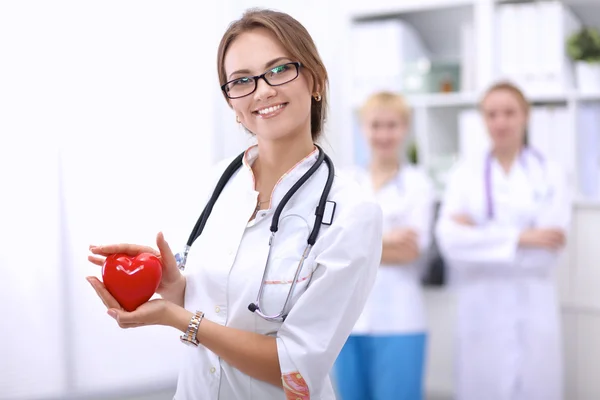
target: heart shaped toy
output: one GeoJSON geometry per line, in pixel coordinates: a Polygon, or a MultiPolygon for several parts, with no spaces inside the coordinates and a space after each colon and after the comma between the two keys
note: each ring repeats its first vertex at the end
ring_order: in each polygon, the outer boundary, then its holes
{"type": "Polygon", "coordinates": [[[156,291],[161,281],[162,275],[162,268],[160,260],[155,256],[149,253],[142,253],[134,257],[123,254],[114,254],[107,257],[102,268],[102,276],[105,287],[126,311],[133,311],[138,307],[149,300],[156,291]]]}

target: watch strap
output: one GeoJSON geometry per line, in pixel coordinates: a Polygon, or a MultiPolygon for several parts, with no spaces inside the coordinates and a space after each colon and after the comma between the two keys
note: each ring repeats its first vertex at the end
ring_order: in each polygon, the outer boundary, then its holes
{"type": "Polygon", "coordinates": [[[200,311],[196,311],[190,320],[188,327],[185,333],[180,337],[181,341],[187,344],[195,346],[199,346],[199,342],[197,339],[197,333],[199,326],[201,322],[204,317],[204,313],[200,311]]]}

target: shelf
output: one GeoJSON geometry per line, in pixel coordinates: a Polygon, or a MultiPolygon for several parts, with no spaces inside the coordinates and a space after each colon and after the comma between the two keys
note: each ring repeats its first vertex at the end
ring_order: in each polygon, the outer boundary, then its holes
{"type": "Polygon", "coordinates": [[[598,199],[589,198],[581,197],[576,197],[573,202],[576,207],[581,208],[596,208],[600,210],[600,198],[598,199]]]}
{"type": "MultiPolygon", "coordinates": [[[[431,93],[407,95],[399,93],[406,98],[411,107],[416,108],[454,108],[475,107],[479,101],[479,97],[474,93],[464,93],[455,92],[451,93],[431,93]]],[[[358,99],[354,99],[353,103],[353,109],[358,110],[362,104],[358,99]]]]}
{"type": "MultiPolygon", "coordinates": [[[[409,95],[407,98],[413,106],[428,107],[464,107],[477,106],[480,100],[482,95],[477,93],[461,93],[456,92],[452,93],[438,93],[409,95]]],[[[549,104],[556,104],[565,103],[573,101],[600,101],[600,93],[590,93],[590,94],[570,92],[571,93],[526,93],[527,100],[534,105],[549,104]]]]}
{"type": "Polygon", "coordinates": [[[596,305],[584,304],[579,304],[573,301],[565,302],[567,301],[562,301],[560,305],[561,311],[572,314],[600,315],[600,306],[596,305]]]}
{"type": "Polygon", "coordinates": [[[567,103],[568,101],[573,99],[573,95],[568,94],[564,93],[524,93],[529,102],[534,105],[554,103],[567,103]]]}
{"type": "Polygon", "coordinates": [[[600,93],[580,93],[573,91],[574,92],[564,93],[544,94],[540,93],[536,94],[530,94],[526,93],[526,96],[530,102],[535,103],[563,103],[573,101],[600,101],[600,93]]]}
{"type": "Polygon", "coordinates": [[[562,0],[562,2],[568,6],[573,12],[582,22],[585,25],[600,28],[600,2],[597,0],[562,0]]]}
{"type": "MultiPolygon", "coordinates": [[[[467,93],[454,92],[450,93],[434,93],[414,94],[405,96],[412,107],[427,108],[455,108],[476,107],[481,99],[481,94],[470,92],[467,93]]],[[[563,94],[558,93],[550,94],[526,94],[526,97],[532,105],[560,104],[575,101],[600,101],[600,93],[596,94],[571,93],[563,94]]],[[[360,103],[355,102],[354,108],[360,107],[360,103]]]]}
{"type": "MultiPolygon", "coordinates": [[[[600,199],[592,199],[578,198],[573,201],[573,206],[577,208],[596,209],[600,210],[600,199]]],[[[441,203],[445,192],[443,188],[435,188],[434,201],[437,203],[441,203]]]]}
{"type": "MultiPolygon", "coordinates": [[[[569,7],[581,22],[585,25],[600,28],[600,14],[599,9],[600,3],[596,0],[561,0],[562,3],[569,7]]],[[[519,3],[528,2],[530,1],[516,0],[496,0],[496,4],[519,3]]]]}
{"type": "Polygon", "coordinates": [[[451,93],[436,93],[424,94],[408,95],[407,99],[413,107],[465,107],[474,106],[479,102],[479,97],[474,93],[466,93],[455,92],[451,93]]]}
{"type": "Polygon", "coordinates": [[[403,16],[403,15],[429,11],[439,11],[446,12],[450,9],[460,7],[470,7],[474,5],[477,0],[407,0],[402,2],[395,0],[372,0],[367,2],[360,1],[355,3],[354,7],[351,8],[350,15],[353,20],[357,21],[363,21],[392,18],[403,16]]]}
{"type": "Polygon", "coordinates": [[[600,93],[582,93],[575,95],[575,98],[579,101],[600,101],[600,93]]]}

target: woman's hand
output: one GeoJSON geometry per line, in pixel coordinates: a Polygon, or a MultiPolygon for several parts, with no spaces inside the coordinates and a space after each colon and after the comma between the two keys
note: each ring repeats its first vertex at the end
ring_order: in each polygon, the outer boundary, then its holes
{"type": "Polygon", "coordinates": [[[135,311],[129,312],[125,311],[116,300],[108,291],[102,282],[95,277],[88,277],[87,279],[107,308],[107,313],[116,320],[121,328],[127,328],[151,325],[169,325],[169,307],[173,305],[166,300],[160,299],[151,300],[138,307],[135,311]]]}
{"type": "Polygon", "coordinates": [[[193,314],[184,308],[164,299],[157,299],[151,300],[141,305],[135,310],[131,312],[125,311],[116,300],[108,291],[102,282],[95,277],[88,277],[87,279],[107,308],[107,313],[117,321],[118,325],[122,328],[127,328],[156,325],[171,326],[183,332],[187,329],[188,324],[193,314]]]}
{"type": "Polygon", "coordinates": [[[383,235],[383,245],[382,258],[381,262],[384,264],[404,264],[412,262],[418,258],[420,254],[418,242],[418,235],[413,229],[395,229],[383,235]]]}
{"type": "Polygon", "coordinates": [[[162,267],[162,278],[157,291],[162,297],[175,303],[181,306],[183,305],[183,297],[185,289],[185,279],[178,268],[175,258],[171,250],[162,233],[158,233],[157,240],[158,251],[150,247],[132,244],[115,244],[99,246],[90,246],[90,250],[94,255],[88,256],[88,260],[94,264],[99,266],[103,265],[106,257],[112,254],[120,253],[135,257],[142,253],[149,253],[155,255],[160,259],[162,267]]]}
{"type": "Polygon", "coordinates": [[[519,245],[526,247],[539,247],[553,250],[557,250],[561,248],[565,245],[566,240],[564,232],[559,229],[527,229],[522,232],[519,239],[519,245]]]}
{"type": "Polygon", "coordinates": [[[418,249],[418,236],[416,232],[412,229],[406,228],[408,229],[396,229],[389,232],[383,235],[383,242],[411,249],[418,249]]]}
{"type": "Polygon", "coordinates": [[[452,216],[452,220],[456,223],[463,226],[473,227],[476,225],[472,218],[467,215],[463,214],[458,214],[460,215],[456,215],[452,216]]]}

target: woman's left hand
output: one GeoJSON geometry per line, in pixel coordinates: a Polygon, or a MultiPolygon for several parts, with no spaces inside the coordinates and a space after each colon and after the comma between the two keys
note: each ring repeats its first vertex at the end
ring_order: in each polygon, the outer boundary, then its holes
{"type": "Polygon", "coordinates": [[[455,215],[452,217],[453,221],[461,225],[471,227],[477,226],[473,220],[470,216],[463,214],[458,214],[460,215],[455,215]]]}
{"type": "Polygon", "coordinates": [[[87,279],[90,283],[107,308],[107,313],[116,320],[121,328],[128,328],[151,325],[168,325],[168,317],[170,309],[173,305],[167,301],[162,299],[151,300],[141,305],[135,310],[131,312],[126,312],[109,292],[101,281],[95,277],[88,277],[87,279]]]}

